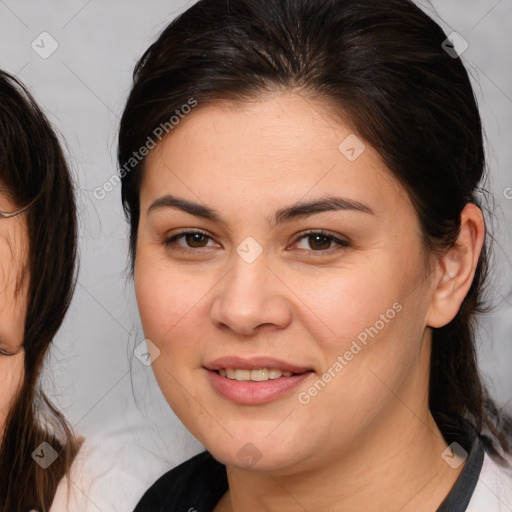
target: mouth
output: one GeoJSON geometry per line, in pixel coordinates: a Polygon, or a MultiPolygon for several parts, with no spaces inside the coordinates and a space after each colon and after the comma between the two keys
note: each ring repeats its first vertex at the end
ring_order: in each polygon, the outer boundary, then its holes
{"type": "Polygon", "coordinates": [[[278,379],[284,377],[290,377],[302,374],[275,368],[262,368],[250,370],[249,369],[231,368],[222,368],[216,371],[221,376],[231,380],[242,381],[262,382],[265,381],[278,379]]]}
{"type": "Polygon", "coordinates": [[[279,360],[271,358],[265,358],[243,359],[235,357],[230,357],[217,360],[204,367],[208,374],[210,382],[214,390],[222,397],[232,402],[239,404],[254,405],[266,403],[288,395],[306,379],[315,373],[312,369],[295,365],[279,360]]]}

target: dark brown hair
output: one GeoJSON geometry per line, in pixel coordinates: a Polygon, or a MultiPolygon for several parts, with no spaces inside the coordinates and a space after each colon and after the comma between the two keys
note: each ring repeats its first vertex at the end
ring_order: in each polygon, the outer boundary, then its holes
{"type": "MultiPolygon", "coordinates": [[[[350,124],[356,133],[376,149],[385,163],[409,194],[420,220],[427,255],[444,251],[454,243],[459,233],[461,211],[467,203],[479,204],[479,185],[484,179],[485,165],[480,115],[467,72],[460,59],[451,57],[441,46],[447,35],[434,21],[410,0],[200,0],[169,24],[136,65],[133,85],[120,124],[118,159],[121,170],[123,207],[130,224],[130,249],[132,276],[136,250],[140,186],[145,160],[129,169],[125,165],[159,125],[165,122],[192,97],[201,105],[217,100],[244,102],[274,91],[296,91],[305,97],[322,101],[334,116],[350,124]]],[[[475,351],[475,314],[483,311],[482,289],[488,266],[487,242],[479,260],[472,286],[455,318],[446,326],[433,330],[430,383],[430,410],[447,440],[455,425],[453,418],[459,416],[469,418],[483,437],[486,449],[500,462],[505,462],[498,451],[511,454],[512,421],[507,415],[501,415],[487,393],[479,374],[475,351]]]]}
{"type": "Polygon", "coordinates": [[[23,85],[10,74],[0,71],[0,179],[18,208],[31,204],[25,212],[29,244],[27,265],[20,279],[28,279],[28,302],[23,342],[24,358],[24,378],[7,417],[4,434],[0,446],[0,509],[4,512],[26,512],[32,508],[44,512],[49,510],[57,485],[68,469],[78,449],[78,444],[64,418],[41,391],[39,383],[41,369],[49,346],[61,324],[70,303],[76,280],[77,225],[73,187],[67,165],[57,137],[47,119],[23,85]],[[49,443],[58,454],[58,458],[45,470],[30,456],[43,441],[49,443]]]}

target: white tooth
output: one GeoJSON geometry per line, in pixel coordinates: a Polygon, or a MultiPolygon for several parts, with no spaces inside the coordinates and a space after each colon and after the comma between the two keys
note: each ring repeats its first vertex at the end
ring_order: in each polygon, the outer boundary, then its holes
{"type": "Polygon", "coordinates": [[[249,381],[251,378],[251,370],[240,369],[236,369],[235,372],[235,377],[237,381],[249,381]]]}
{"type": "Polygon", "coordinates": [[[283,372],[279,369],[270,369],[268,373],[269,379],[275,379],[280,378],[283,374],[283,372]]]}
{"type": "Polygon", "coordinates": [[[264,369],[256,369],[251,371],[251,373],[250,377],[252,381],[264,381],[268,380],[268,376],[269,372],[267,368],[262,368],[264,369]]]}
{"type": "Polygon", "coordinates": [[[219,369],[219,374],[222,376],[226,376],[226,369],[219,369]]]}
{"type": "Polygon", "coordinates": [[[231,369],[226,369],[226,378],[234,380],[236,377],[236,373],[235,369],[233,369],[229,368],[231,369]]]}
{"type": "Polygon", "coordinates": [[[284,377],[288,377],[292,376],[292,372],[287,371],[283,371],[283,375],[284,377]]]}

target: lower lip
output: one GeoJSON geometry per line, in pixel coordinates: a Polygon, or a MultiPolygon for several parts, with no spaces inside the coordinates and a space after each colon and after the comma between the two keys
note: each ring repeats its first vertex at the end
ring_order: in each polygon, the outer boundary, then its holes
{"type": "Polygon", "coordinates": [[[207,370],[211,382],[215,390],[222,396],[233,402],[241,404],[249,404],[253,405],[266,403],[276,399],[290,392],[310,376],[313,372],[307,372],[299,375],[295,375],[288,377],[282,377],[265,381],[239,381],[227,378],[222,376],[215,371],[207,370]]]}

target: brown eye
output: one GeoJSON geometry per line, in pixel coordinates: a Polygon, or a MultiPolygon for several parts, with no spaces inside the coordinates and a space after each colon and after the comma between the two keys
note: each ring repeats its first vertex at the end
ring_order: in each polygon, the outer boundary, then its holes
{"type": "Polygon", "coordinates": [[[332,241],[333,240],[323,235],[320,235],[316,234],[314,235],[310,235],[308,236],[309,244],[311,248],[316,250],[321,249],[329,249],[332,241]]]}
{"type": "Polygon", "coordinates": [[[321,231],[322,232],[312,232],[306,233],[297,239],[296,243],[303,240],[307,240],[307,247],[299,247],[302,249],[310,250],[310,252],[329,252],[333,250],[341,249],[349,247],[349,243],[325,232],[321,231]],[[332,244],[338,245],[333,248],[332,244]]]}
{"type": "Polygon", "coordinates": [[[206,245],[212,240],[210,236],[202,232],[196,231],[184,231],[167,238],[162,242],[166,247],[186,252],[189,251],[194,251],[194,249],[206,249],[213,246],[206,245]]]}
{"type": "Polygon", "coordinates": [[[187,243],[190,247],[204,247],[203,243],[207,243],[207,237],[204,235],[200,233],[193,233],[191,234],[185,234],[184,236],[187,243]]]}

